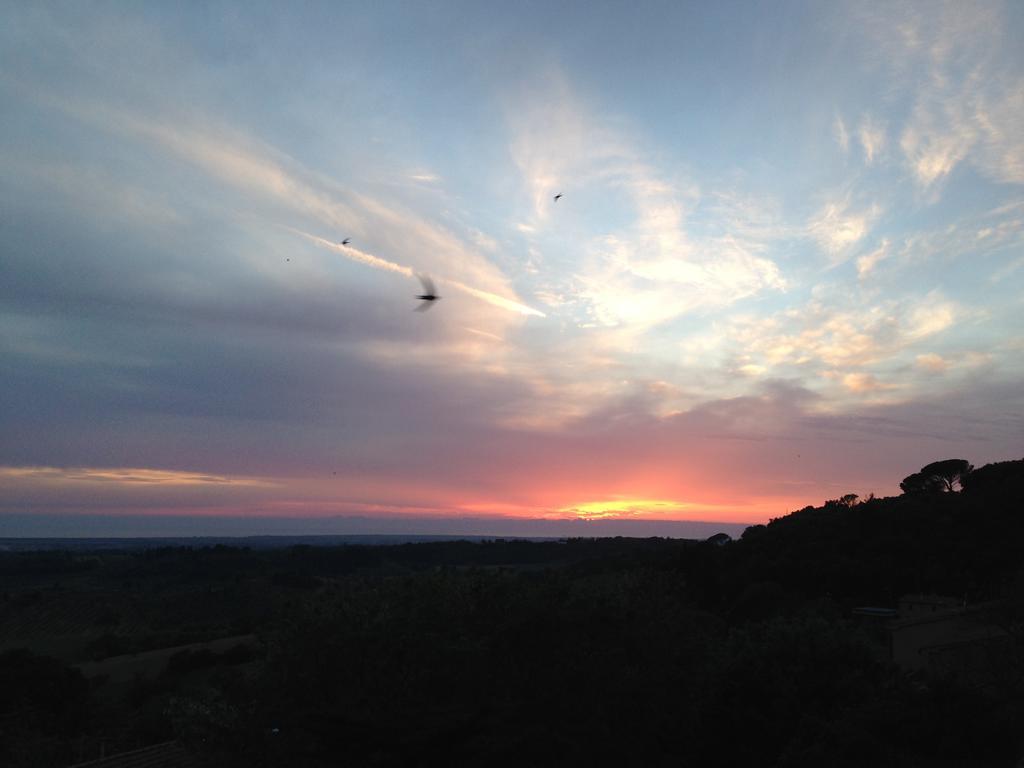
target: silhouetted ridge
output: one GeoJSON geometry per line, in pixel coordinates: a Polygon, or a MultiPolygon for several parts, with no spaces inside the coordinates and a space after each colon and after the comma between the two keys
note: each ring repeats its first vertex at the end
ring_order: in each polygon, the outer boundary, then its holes
{"type": "Polygon", "coordinates": [[[1024,722],[1024,460],[992,464],[967,472],[964,459],[930,464],[915,475],[941,478],[896,497],[862,499],[850,493],[746,529],[738,540],[613,539],[446,541],[388,546],[178,547],[130,551],[0,553],[0,764],[14,768],[64,768],[72,762],[173,741],[187,758],[212,766],[452,765],[835,766],[1016,766],[1022,755],[1020,722],[1024,722]],[[50,655],[3,649],[35,643],[50,655]]]}

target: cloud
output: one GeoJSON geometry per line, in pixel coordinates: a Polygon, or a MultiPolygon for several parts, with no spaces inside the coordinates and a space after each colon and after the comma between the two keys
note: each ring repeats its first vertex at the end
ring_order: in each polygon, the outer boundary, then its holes
{"type": "Polygon", "coordinates": [[[949,367],[949,363],[940,355],[932,353],[921,354],[916,356],[915,362],[918,367],[930,373],[935,374],[944,373],[949,367]]]}
{"type": "Polygon", "coordinates": [[[859,278],[863,279],[873,271],[876,265],[890,255],[890,243],[888,239],[883,239],[881,244],[876,250],[857,258],[856,265],[859,278]]]}
{"type": "Polygon", "coordinates": [[[582,289],[577,294],[587,302],[591,319],[604,326],[625,326],[638,332],[682,315],[729,305],[767,289],[781,290],[786,286],[778,268],[772,261],[753,252],[749,245],[728,236],[704,241],[673,252],[671,241],[681,248],[684,236],[680,227],[651,232],[634,239],[612,236],[591,245],[586,272],[577,276],[582,289]],[[668,240],[669,251],[661,249],[668,240]]]}
{"type": "Polygon", "coordinates": [[[975,131],[968,118],[956,104],[950,104],[937,110],[921,105],[916,108],[916,113],[912,121],[903,131],[900,144],[912,171],[921,186],[927,188],[949,175],[957,164],[967,157],[975,138],[975,131]],[[942,117],[937,117],[933,111],[941,111],[947,113],[942,117]]]}
{"type": "MultiPolygon", "coordinates": [[[[97,101],[83,101],[51,93],[36,94],[43,102],[114,133],[125,134],[154,143],[193,164],[230,186],[273,203],[280,223],[288,228],[289,214],[300,214],[341,233],[373,233],[388,250],[424,252],[433,263],[419,265],[424,272],[449,267],[469,280],[448,279],[448,284],[493,306],[524,315],[541,317],[545,314],[490,288],[507,286],[507,280],[497,268],[459,238],[425,218],[363,194],[350,193],[325,176],[306,169],[282,152],[211,120],[201,128],[179,119],[157,120],[97,101]]],[[[390,260],[355,249],[341,253],[360,263],[408,275],[411,270],[390,260]]],[[[306,235],[319,244],[334,247],[330,240],[306,235]]],[[[468,232],[468,239],[480,241],[482,232],[468,232]]],[[[497,244],[485,239],[483,243],[490,250],[497,244]]]]}
{"type": "Polygon", "coordinates": [[[883,384],[873,374],[860,372],[862,373],[850,373],[846,374],[841,377],[842,382],[845,387],[853,392],[858,393],[870,392],[887,389],[891,389],[893,385],[883,384]]]}
{"type": "Polygon", "coordinates": [[[880,215],[880,208],[876,205],[857,211],[851,210],[851,205],[848,199],[840,199],[827,202],[807,224],[807,231],[829,257],[833,266],[844,261],[853,247],[867,235],[874,220],[880,215]]]}
{"type": "MultiPolygon", "coordinates": [[[[933,229],[907,233],[899,239],[892,239],[886,252],[877,260],[873,260],[874,252],[864,257],[872,269],[880,260],[891,260],[892,269],[912,267],[918,269],[925,265],[947,265],[968,259],[978,261],[984,257],[997,258],[1024,244],[1024,217],[1020,203],[1011,203],[986,211],[969,213],[933,229]]],[[[995,274],[1012,273],[1012,259],[997,270],[995,274]]]]}
{"type": "Polygon", "coordinates": [[[259,478],[236,477],[181,471],[141,468],[100,468],[78,467],[67,468],[45,467],[0,467],[0,478],[15,482],[44,480],[50,483],[97,483],[132,486],[137,485],[153,485],[179,487],[184,486],[201,486],[211,484],[245,486],[253,487],[271,485],[267,481],[259,478]]]}
{"type": "MultiPolygon", "coordinates": [[[[610,402],[606,408],[555,433],[505,432],[473,426],[474,407],[437,412],[438,389],[427,389],[418,405],[427,421],[444,423],[449,437],[423,443],[423,433],[411,426],[391,436],[383,423],[366,445],[347,445],[348,459],[334,455],[319,468],[307,462],[303,476],[272,478],[274,485],[254,487],[202,482],[187,487],[168,485],[159,496],[132,495],[145,484],[99,482],[104,489],[90,499],[64,492],[59,486],[40,484],[30,493],[5,494],[5,508],[60,509],[71,500],[82,511],[110,508],[136,509],[137,500],[147,499],[144,509],[170,511],[200,507],[209,514],[322,516],[376,505],[377,511],[460,509],[478,512],[545,515],[547,510],[581,510],[586,517],[618,512],[631,517],[681,514],[702,519],[761,521],[844,492],[896,493],[899,478],[937,455],[965,455],[977,462],[1003,457],[1019,436],[1020,420],[1011,416],[989,425],[995,413],[1020,413],[1020,388],[983,387],[907,404],[859,406],[837,415],[826,412],[824,399],[792,383],[768,381],[746,396],[705,401],[669,417],[653,417],[651,408],[661,395],[658,387],[642,396],[610,402]]],[[[254,445],[255,450],[283,455],[318,448],[316,429],[306,430],[300,444],[254,445]]],[[[225,457],[235,465],[251,461],[251,455],[225,457]]]]}
{"type": "MultiPolygon", "coordinates": [[[[934,193],[959,164],[967,162],[991,179],[1006,183],[1024,183],[1024,84],[1015,55],[1018,44],[1006,4],[981,2],[945,2],[925,7],[909,5],[874,15],[863,13],[869,31],[885,54],[896,86],[912,98],[912,109],[902,128],[899,142],[907,167],[920,188],[934,193]]],[[[864,144],[867,160],[869,144],[864,144]]]]}
{"type": "MultiPolygon", "coordinates": [[[[807,372],[822,368],[835,372],[829,378],[841,380],[848,372],[859,376],[872,373],[861,369],[870,366],[878,366],[899,358],[905,350],[925,339],[934,337],[953,326],[963,311],[939,292],[932,292],[924,296],[900,300],[884,300],[873,305],[863,305],[854,297],[846,297],[836,302],[825,299],[813,299],[806,305],[789,309],[771,318],[751,317],[733,320],[722,339],[714,343],[725,349],[741,349],[750,364],[777,372],[793,369],[807,372]]],[[[863,391],[869,379],[853,378],[847,382],[849,389],[863,391]]]]}
{"type": "Polygon", "coordinates": [[[982,170],[993,179],[1005,183],[1024,184],[1024,76],[1016,80],[1010,80],[997,87],[981,101],[974,116],[977,123],[981,149],[977,163],[982,170]]]}
{"type": "Polygon", "coordinates": [[[952,326],[958,316],[958,308],[951,302],[944,300],[938,291],[932,291],[923,301],[912,308],[907,315],[906,333],[909,339],[916,340],[936,334],[952,326]]]}
{"type": "Polygon", "coordinates": [[[545,244],[553,214],[557,211],[562,236],[577,236],[579,262],[570,279],[549,278],[537,288],[546,296],[568,297],[579,325],[629,328],[638,333],[682,315],[723,307],[765,291],[784,290],[785,281],[777,265],[766,252],[766,242],[776,236],[763,222],[751,223],[751,209],[722,194],[707,198],[717,227],[698,236],[689,231],[689,221],[703,204],[698,186],[652,165],[627,133],[598,117],[577,98],[561,73],[548,77],[549,87],[529,94],[528,102],[509,110],[513,137],[511,151],[533,203],[530,221],[516,225],[536,250],[545,244]],[[604,234],[572,230],[578,226],[575,210],[614,203],[617,225],[604,234]],[[555,205],[550,196],[563,190],[567,196],[555,205]]]}
{"type": "Polygon", "coordinates": [[[885,125],[867,114],[862,120],[858,129],[858,135],[864,154],[866,164],[871,165],[879,158],[886,148],[887,136],[885,125]]]}
{"type": "Polygon", "coordinates": [[[842,118],[837,113],[833,125],[833,131],[836,142],[844,154],[848,153],[849,147],[849,133],[842,118]]]}
{"type": "Polygon", "coordinates": [[[164,469],[132,467],[78,467],[0,466],[0,480],[5,488],[4,498],[0,505],[0,512],[63,511],[155,510],[169,512],[206,507],[229,509],[279,493],[281,484],[266,478],[164,469]]]}

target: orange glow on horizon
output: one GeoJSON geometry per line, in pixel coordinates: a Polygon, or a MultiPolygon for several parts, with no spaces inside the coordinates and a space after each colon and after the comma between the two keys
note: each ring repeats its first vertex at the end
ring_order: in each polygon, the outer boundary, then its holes
{"type": "Polygon", "coordinates": [[[616,498],[604,501],[592,501],[560,508],[560,512],[583,519],[628,518],[653,518],[668,519],[672,516],[694,511],[699,506],[691,503],[660,499],[645,499],[616,498]]]}
{"type": "Polygon", "coordinates": [[[350,473],[254,476],[136,467],[0,467],[0,482],[16,493],[22,506],[66,508],[68,499],[86,499],[80,505],[97,511],[130,509],[141,514],[190,514],[263,517],[314,518],[337,516],[431,518],[471,517],[546,520],[638,520],[672,522],[695,521],[751,524],[762,523],[827,498],[828,488],[796,498],[789,495],[745,495],[734,489],[700,488],[657,478],[650,473],[627,484],[641,492],[631,494],[628,488],[609,488],[598,476],[560,485],[545,477],[536,477],[537,487],[522,484],[468,497],[459,487],[350,473]],[[675,494],[685,492],[687,501],[675,494]]]}

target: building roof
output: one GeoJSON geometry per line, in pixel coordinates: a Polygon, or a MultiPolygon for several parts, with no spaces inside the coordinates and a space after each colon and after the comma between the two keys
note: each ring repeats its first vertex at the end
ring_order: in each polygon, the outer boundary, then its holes
{"type": "Polygon", "coordinates": [[[170,741],[136,750],[129,751],[90,761],[75,764],[69,768],[198,768],[199,762],[177,741],[170,741]]]}
{"type": "Polygon", "coordinates": [[[866,606],[852,608],[852,613],[855,615],[892,618],[896,617],[898,613],[897,609],[885,607],[866,606]]]}

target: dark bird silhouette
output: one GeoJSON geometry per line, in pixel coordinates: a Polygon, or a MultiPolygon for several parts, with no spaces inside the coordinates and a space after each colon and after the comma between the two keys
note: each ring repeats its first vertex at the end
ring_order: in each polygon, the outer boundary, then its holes
{"type": "Polygon", "coordinates": [[[341,243],[341,245],[345,246],[349,244],[350,240],[350,238],[345,238],[341,243]]]}
{"type": "Polygon", "coordinates": [[[562,193],[559,193],[554,196],[553,200],[556,202],[563,196],[562,193]]]}
{"type": "Polygon", "coordinates": [[[433,281],[429,276],[421,274],[416,274],[421,283],[423,288],[423,294],[415,297],[421,300],[421,304],[416,307],[414,311],[421,312],[425,311],[431,307],[433,303],[441,298],[437,293],[433,281]]]}

